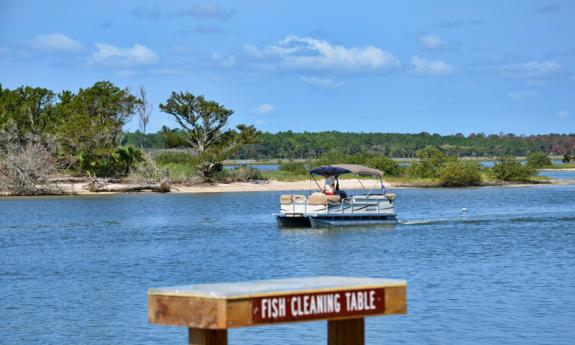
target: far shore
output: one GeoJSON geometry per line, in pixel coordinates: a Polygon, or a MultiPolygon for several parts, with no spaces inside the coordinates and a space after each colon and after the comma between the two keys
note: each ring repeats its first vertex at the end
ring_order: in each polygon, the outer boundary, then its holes
{"type": "MultiPolygon", "coordinates": [[[[242,182],[226,183],[208,183],[191,185],[187,184],[172,184],[170,193],[188,193],[192,194],[209,193],[242,192],[301,191],[318,191],[319,187],[313,180],[291,181],[290,182],[284,181],[270,180],[268,181],[242,182]]],[[[138,185],[133,183],[109,183],[107,187],[109,191],[103,192],[93,192],[84,188],[86,182],[75,182],[73,183],[60,183],[59,186],[62,191],[61,195],[90,195],[123,194],[123,191],[114,191],[115,188],[119,190],[138,185]]],[[[348,179],[340,180],[340,189],[350,192],[363,190],[364,185],[368,190],[372,187],[374,191],[379,191],[381,187],[376,180],[362,179],[364,180],[348,179]]],[[[479,187],[495,186],[502,187],[520,187],[537,185],[541,184],[562,185],[575,184],[575,180],[568,180],[551,179],[524,183],[488,182],[482,183],[479,187]]],[[[442,186],[435,182],[416,182],[384,181],[384,185],[388,191],[396,189],[423,188],[437,188],[442,186]]],[[[153,193],[150,191],[143,191],[137,193],[153,193]]],[[[575,169],[564,169],[567,170],[575,170],[575,169]]]]}

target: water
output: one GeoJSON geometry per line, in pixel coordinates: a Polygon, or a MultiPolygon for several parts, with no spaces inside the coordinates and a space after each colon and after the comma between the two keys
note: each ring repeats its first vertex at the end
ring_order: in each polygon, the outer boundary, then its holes
{"type": "MultiPolygon", "coordinates": [[[[361,228],[330,230],[280,230],[272,219],[280,192],[189,195],[133,195],[0,199],[0,344],[186,344],[186,332],[184,328],[149,325],[146,318],[146,292],[148,288],[183,284],[321,275],[343,275],[399,278],[408,280],[408,315],[367,318],[367,344],[572,344],[575,337],[575,196],[575,185],[511,188],[447,189],[397,189],[397,211],[403,223],[391,228],[361,228]]],[[[325,344],[326,327],[324,321],[280,326],[230,330],[230,344],[325,344]]]]}
{"type": "Polygon", "coordinates": [[[544,176],[555,179],[571,180],[575,180],[575,170],[562,171],[560,170],[540,170],[538,174],[538,175],[543,176],[544,176]]]}

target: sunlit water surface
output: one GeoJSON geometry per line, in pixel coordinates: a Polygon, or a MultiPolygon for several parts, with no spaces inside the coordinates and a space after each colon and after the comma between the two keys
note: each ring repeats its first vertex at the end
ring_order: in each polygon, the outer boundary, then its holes
{"type": "MultiPolygon", "coordinates": [[[[278,228],[271,214],[276,210],[279,192],[188,195],[121,195],[109,196],[0,199],[0,344],[186,344],[186,331],[181,328],[150,325],[147,321],[146,293],[148,288],[183,284],[322,275],[342,275],[399,278],[408,280],[408,315],[370,318],[366,322],[367,344],[574,344],[575,337],[575,185],[510,188],[446,189],[397,189],[397,210],[402,223],[394,227],[323,230],[308,229],[288,230],[278,228]]],[[[271,327],[230,330],[230,344],[325,344],[326,326],[322,321],[271,327]]]]}

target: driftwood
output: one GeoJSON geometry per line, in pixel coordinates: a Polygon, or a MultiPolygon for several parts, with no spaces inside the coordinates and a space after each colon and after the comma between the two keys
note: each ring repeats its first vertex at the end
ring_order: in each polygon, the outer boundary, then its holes
{"type": "Polygon", "coordinates": [[[148,191],[159,192],[163,193],[170,192],[171,186],[169,180],[164,180],[157,184],[132,184],[128,185],[124,184],[109,184],[105,182],[100,180],[94,179],[88,184],[83,188],[90,190],[92,192],[116,192],[120,193],[131,192],[137,192],[148,191]]]}

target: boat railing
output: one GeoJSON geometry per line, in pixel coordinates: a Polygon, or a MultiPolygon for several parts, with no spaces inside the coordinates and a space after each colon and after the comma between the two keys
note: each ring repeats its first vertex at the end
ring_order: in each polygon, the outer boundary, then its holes
{"type": "Polygon", "coordinates": [[[379,213],[382,211],[381,203],[385,201],[392,200],[394,199],[392,194],[375,194],[373,195],[361,195],[351,196],[338,202],[327,202],[322,206],[326,207],[322,210],[318,210],[317,207],[310,207],[311,205],[316,206],[320,206],[322,205],[309,204],[309,199],[302,195],[289,195],[281,196],[290,199],[282,202],[283,208],[282,213],[300,214],[309,213],[352,213],[350,214],[361,213],[359,209],[376,206],[376,212],[379,213]]]}

